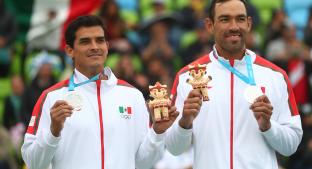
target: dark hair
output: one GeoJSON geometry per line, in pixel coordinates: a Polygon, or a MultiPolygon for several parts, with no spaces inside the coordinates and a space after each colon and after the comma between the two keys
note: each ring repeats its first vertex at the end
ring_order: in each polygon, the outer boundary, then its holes
{"type": "MultiPolygon", "coordinates": [[[[215,7],[217,3],[221,3],[226,2],[231,0],[212,0],[208,9],[208,17],[213,21],[214,21],[215,11],[215,7]]],[[[247,4],[246,0],[239,0],[244,4],[246,11],[247,13],[247,4]]]]}
{"type": "Polygon", "coordinates": [[[68,26],[65,32],[65,38],[66,44],[73,48],[74,46],[74,41],[76,37],[75,36],[78,29],[82,27],[87,27],[98,26],[102,27],[102,28],[105,33],[105,28],[103,23],[101,19],[97,16],[91,15],[88,15],[84,16],[80,16],[71,22],[68,26]]]}

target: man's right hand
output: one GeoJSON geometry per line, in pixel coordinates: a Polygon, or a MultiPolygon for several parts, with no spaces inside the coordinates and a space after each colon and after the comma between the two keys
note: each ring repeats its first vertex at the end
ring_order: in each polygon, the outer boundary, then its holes
{"type": "Polygon", "coordinates": [[[59,137],[62,129],[63,129],[66,118],[71,116],[73,111],[73,109],[67,102],[62,100],[59,100],[55,102],[55,103],[52,107],[50,112],[51,122],[50,128],[51,132],[55,137],[59,137]]]}
{"type": "Polygon", "coordinates": [[[200,110],[202,103],[202,97],[203,97],[199,89],[193,89],[189,94],[186,100],[185,99],[183,110],[182,117],[179,122],[179,124],[182,128],[187,129],[193,128],[192,127],[193,121],[197,116],[200,110]]]}

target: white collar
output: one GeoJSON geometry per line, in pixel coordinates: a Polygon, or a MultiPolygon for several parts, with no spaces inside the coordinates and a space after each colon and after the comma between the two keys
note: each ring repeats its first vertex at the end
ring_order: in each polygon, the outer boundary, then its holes
{"type": "MultiPolygon", "coordinates": [[[[252,64],[254,62],[256,58],[256,54],[252,51],[248,49],[247,48],[245,53],[247,54],[240,60],[236,59],[234,61],[234,65],[245,65],[246,63],[244,58],[246,55],[250,55],[251,57],[252,64]]],[[[223,57],[219,55],[216,49],[216,48],[214,44],[213,49],[210,53],[210,58],[213,60],[217,61],[217,59],[221,59],[221,60],[229,62],[228,60],[227,60],[223,57]],[[215,58],[214,51],[215,53],[217,58],[215,58]]]]}
{"type": "MultiPolygon", "coordinates": [[[[102,83],[106,84],[110,86],[112,85],[116,85],[118,80],[117,79],[115,75],[114,75],[112,71],[109,67],[105,67],[103,71],[104,75],[105,75],[109,78],[106,80],[102,80],[102,83]]],[[[85,75],[80,72],[75,68],[74,71],[74,79],[75,83],[80,83],[88,80],[89,78],[85,76],[85,75]]]]}

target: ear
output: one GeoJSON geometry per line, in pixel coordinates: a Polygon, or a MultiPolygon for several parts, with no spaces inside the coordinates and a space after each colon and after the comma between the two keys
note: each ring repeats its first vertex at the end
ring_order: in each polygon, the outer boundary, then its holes
{"type": "Polygon", "coordinates": [[[248,30],[250,33],[252,26],[252,19],[249,15],[247,19],[248,30]]]}
{"type": "Polygon", "coordinates": [[[107,48],[108,50],[110,46],[108,41],[106,41],[107,48]]]}
{"type": "Polygon", "coordinates": [[[65,51],[68,56],[69,56],[73,59],[74,59],[73,52],[73,48],[68,45],[65,46],[65,51]]]}
{"type": "Polygon", "coordinates": [[[214,32],[214,21],[213,23],[212,19],[208,18],[205,18],[204,22],[205,20],[205,27],[207,31],[207,32],[212,33],[214,32]]]}

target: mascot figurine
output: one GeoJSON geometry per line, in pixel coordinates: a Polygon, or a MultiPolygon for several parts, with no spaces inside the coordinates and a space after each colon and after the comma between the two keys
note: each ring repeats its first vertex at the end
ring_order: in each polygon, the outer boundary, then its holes
{"type": "Polygon", "coordinates": [[[202,64],[193,64],[195,65],[190,65],[188,66],[189,70],[189,76],[190,74],[191,78],[187,79],[187,83],[191,84],[194,90],[195,89],[199,89],[201,92],[203,96],[203,101],[209,101],[208,92],[208,82],[212,80],[212,78],[211,76],[205,77],[206,71],[206,64],[200,65],[202,64]]]}
{"type": "Polygon", "coordinates": [[[170,120],[169,119],[169,107],[171,103],[171,102],[167,95],[167,85],[163,85],[158,82],[155,82],[157,83],[153,86],[149,86],[150,96],[154,99],[150,101],[149,104],[153,109],[154,118],[155,122],[166,121],[170,120]]]}

